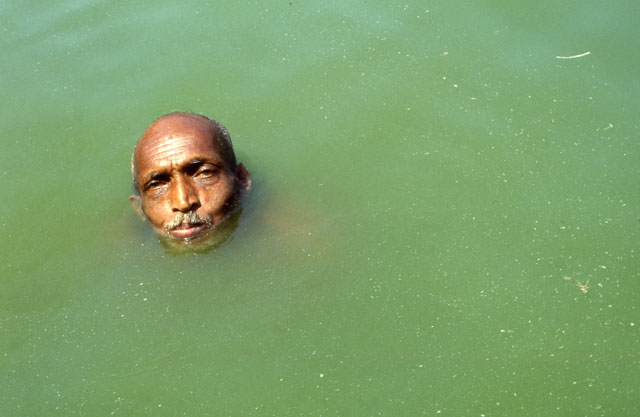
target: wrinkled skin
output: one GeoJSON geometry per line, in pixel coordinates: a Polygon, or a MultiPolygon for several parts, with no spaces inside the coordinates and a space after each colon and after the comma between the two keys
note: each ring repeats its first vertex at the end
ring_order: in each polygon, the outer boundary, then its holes
{"type": "Polygon", "coordinates": [[[251,183],[248,173],[242,164],[234,165],[221,156],[216,130],[204,120],[189,114],[170,114],[159,119],[150,126],[137,143],[133,156],[134,168],[134,181],[138,194],[130,196],[130,200],[138,213],[149,221],[158,234],[175,243],[192,244],[205,236],[213,229],[222,223],[237,206],[240,194],[249,189],[251,183]]]}

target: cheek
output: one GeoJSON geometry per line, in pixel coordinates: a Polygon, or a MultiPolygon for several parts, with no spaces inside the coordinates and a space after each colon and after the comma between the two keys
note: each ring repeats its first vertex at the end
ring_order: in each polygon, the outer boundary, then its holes
{"type": "Polygon", "coordinates": [[[144,213],[151,224],[155,227],[162,227],[164,223],[170,220],[171,215],[171,211],[168,207],[167,201],[162,200],[148,200],[145,202],[143,202],[142,208],[144,213]]]}
{"type": "Polygon", "coordinates": [[[222,184],[214,190],[208,190],[205,192],[206,196],[206,201],[203,205],[206,211],[211,214],[219,213],[227,208],[227,203],[233,199],[234,193],[233,183],[226,183],[222,184]]]}

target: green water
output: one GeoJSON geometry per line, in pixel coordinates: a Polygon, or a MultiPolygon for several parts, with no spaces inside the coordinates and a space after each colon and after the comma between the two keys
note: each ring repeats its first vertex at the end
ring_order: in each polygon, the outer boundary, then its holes
{"type": "Polygon", "coordinates": [[[640,5],[634,1],[590,1],[316,2],[284,1],[250,2],[148,2],[57,1],[0,2],[2,130],[0,232],[0,416],[631,416],[640,415],[640,325],[639,194],[640,29],[640,5]],[[221,121],[230,130],[239,159],[251,171],[254,186],[232,238],[211,254],[169,256],[128,206],[130,153],[137,138],[155,117],[174,110],[202,112],[221,121]],[[582,58],[558,59],[587,52],[582,58]]]}

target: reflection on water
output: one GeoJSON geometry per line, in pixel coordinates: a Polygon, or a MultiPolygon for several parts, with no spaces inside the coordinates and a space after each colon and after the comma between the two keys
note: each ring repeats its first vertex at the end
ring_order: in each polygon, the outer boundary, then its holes
{"type": "Polygon", "coordinates": [[[0,206],[0,286],[0,415],[192,415],[273,416],[404,415],[497,416],[638,415],[639,351],[637,302],[639,285],[637,162],[638,68],[636,3],[542,2],[357,3],[342,2],[180,3],[67,2],[45,5],[27,2],[0,5],[5,23],[2,40],[3,153],[0,181],[5,198],[0,206]],[[182,251],[156,242],[154,231],[136,219],[127,203],[130,153],[144,122],[177,109],[213,114],[231,129],[238,158],[253,168],[255,185],[240,213],[213,234],[203,256],[175,256],[182,251]],[[555,58],[591,51],[575,60],[555,58]]]}

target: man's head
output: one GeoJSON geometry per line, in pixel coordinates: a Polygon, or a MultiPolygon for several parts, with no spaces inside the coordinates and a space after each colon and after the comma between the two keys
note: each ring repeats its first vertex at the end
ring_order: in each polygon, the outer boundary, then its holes
{"type": "Polygon", "coordinates": [[[130,196],[130,200],[138,213],[147,219],[160,235],[176,241],[191,241],[205,235],[211,229],[223,222],[236,207],[241,193],[249,188],[251,183],[248,173],[242,164],[237,164],[228,132],[223,126],[205,116],[188,113],[172,113],[156,119],[137,142],[132,157],[132,174],[136,194],[130,196]]]}

